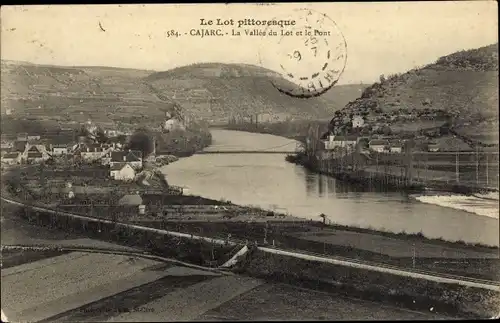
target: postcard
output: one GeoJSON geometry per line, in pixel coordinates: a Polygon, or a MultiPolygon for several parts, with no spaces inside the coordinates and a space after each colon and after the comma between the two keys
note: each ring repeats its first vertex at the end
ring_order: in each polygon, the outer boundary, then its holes
{"type": "Polygon", "coordinates": [[[1,6],[1,260],[2,322],[122,322],[294,320],[414,320],[498,318],[500,311],[498,77],[498,5],[495,1],[419,2],[382,2],[54,5],[1,6]]]}

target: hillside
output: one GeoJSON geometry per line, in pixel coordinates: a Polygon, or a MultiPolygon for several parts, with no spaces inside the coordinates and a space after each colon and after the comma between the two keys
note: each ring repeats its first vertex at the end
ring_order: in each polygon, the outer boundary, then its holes
{"type": "Polygon", "coordinates": [[[145,78],[152,86],[163,94],[169,95],[182,106],[202,117],[217,122],[226,122],[229,118],[244,119],[259,113],[259,118],[269,118],[276,117],[272,120],[283,120],[287,117],[298,119],[313,119],[324,118],[343,105],[347,97],[354,98],[358,93],[353,93],[353,86],[345,86],[334,87],[329,94],[329,98],[323,97],[304,99],[295,98],[279,92],[272,85],[271,81],[278,85],[293,86],[276,73],[256,66],[240,64],[203,63],[177,68],[169,71],[156,73],[145,78]]]}
{"type": "Polygon", "coordinates": [[[301,119],[326,118],[335,110],[343,106],[344,102],[357,96],[357,86],[337,86],[328,93],[329,98],[297,99],[282,94],[271,86],[270,79],[277,83],[284,82],[276,73],[255,66],[226,64],[197,64],[183,67],[164,72],[95,66],[87,67],[65,67],[42,65],[11,61],[1,61],[1,87],[2,115],[9,109],[15,118],[48,119],[83,122],[90,119],[102,123],[117,121],[135,124],[156,122],[164,116],[166,111],[175,111],[196,119],[205,119],[214,122],[227,119],[229,115],[246,117],[259,113],[281,119],[292,117],[301,119]]]}
{"type": "Polygon", "coordinates": [[[498,45],[494,44],[486,47],[454,53],[440,58],[434,63],[402,74],[392,75],[387,77],[381,76],[380,81],[366,88],[360,97],[346,105],[344,109],[333,118],[330,127],[344,130],[343,124],[354,114],[364,115],[369,126],[390,126],[394,132],[395,128],[404,129],[412,128],[416,132],[426,128],[436,127],[447,122],[451,124],[453,129],[468,136],[476,136],[478,140],[492,139],[498,141],[498,45]]]}
{"type": "Polygon", "coordinates": [[[149,75],[150,71],[131,70],[114,68],[92,67],[68,67],[46,66],[31,64],[22,64],[6,63],[2,61],[1,68],[2,77],[1,82],[2,94],[2,115],[8,109],[14,109],[13,115],[20,117],[42,118],[46,117],[66,121],[85,121],[89,119],[107,122],[118,120],[133,122],[135,116],[143,114],[144,109],[148,109],[148,116],[155,117],[165,114],[158,112],[165,104],[153,94],[149,90],[142,80],[143,77],[149,75]]]}

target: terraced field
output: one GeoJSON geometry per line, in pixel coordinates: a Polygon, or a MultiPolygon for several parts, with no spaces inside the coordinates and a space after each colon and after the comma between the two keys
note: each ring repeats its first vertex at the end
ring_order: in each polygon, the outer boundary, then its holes
{"type": "Polygon", "coordinates": [[[444,317],[435,313],[423,313],[345,297],[242,276],[217,273],[157,262],[134,257],[93,254],[75,252],[23,264],[2,270],[2,309],[9,320],[14,322],[27,321],[56,322],[114,322],[181,321],[192,320],[311,319],[438,319],[444,317]]]}

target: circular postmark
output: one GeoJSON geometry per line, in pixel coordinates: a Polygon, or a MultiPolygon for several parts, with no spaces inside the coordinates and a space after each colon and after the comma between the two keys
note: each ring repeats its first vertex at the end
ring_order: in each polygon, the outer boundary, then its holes
{"type": "Polygon", "coordinates": [[[293,26],[286,26],[278,28],[270,26],[266,29],[265,38],[259,51],[260,65],[279,73],[287,82],[272,81],[273,86],[282,93],[299,98],[306,98],[319,96],[329,90],[337,83],[345,68],[347,60],[347,43],[342,33],[335,22],[325,14],[309,9],[296,9],[294,17],[298,17],[293,26]]]}

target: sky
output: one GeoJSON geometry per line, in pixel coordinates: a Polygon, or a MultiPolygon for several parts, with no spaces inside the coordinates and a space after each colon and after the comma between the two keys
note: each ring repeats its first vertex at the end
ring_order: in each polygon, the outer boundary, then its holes
{"type": "MultiPolygon", "coordinates": [[[[439,57],[460,50],[480,47],[498,42],[497,1],[441,1],[437,2],[294,3],[268,5],[246,4],[205,4],[170,5],[160,4],[136,5],[63,5],[41,6],[1,6],[1,58],[41,64],[76,66],[108,66],[156,70],[160,71],[200,62],[242,63],[258,65],[262,64],[262,48],[267,49],[265,57],[280,63],[283,59],[269,50],[277,42],[270,37],[247,36],[199,37],[184,35],[178,38],[166,37],[166,31],[177,30],[182,34],[193,29],[208,28],[200,26],[200,19],[269,19],[273,18],[300,19],[297,8],[309,8],[326,15],[335,22],[347,42],[347,61],[345,70],[338,84],[361,83],[373,83],[382,74],[398,73],[433,62],[439,57]],[[275,42],[266,47],[271,40],[275,42]]],[[[230,31],[233,27],[224,26],[225,30],[230,31]]],[[[300,42],[298,37],[292,41],[300,42]]]]}

